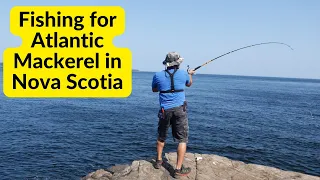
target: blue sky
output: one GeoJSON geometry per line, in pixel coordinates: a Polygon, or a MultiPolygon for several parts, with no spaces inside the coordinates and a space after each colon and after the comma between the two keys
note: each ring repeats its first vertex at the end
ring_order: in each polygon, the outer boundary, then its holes
{"type": "Polygon", "coordinates": [[[182,68],[189,64],[191,67],[195,67],[213,58],[231,50],[244,46],[261,42],[278,41],[289,44],[294,48],[294,52],[284,46],[278,45],[267,45],[255,47],[236,52],[215,61],[200,69],[198,73],[223,74],[258,76],[311,78],[320,79],[320,0],[303,1],[299,0],[283,0],[279,1],[273,0],[258,1],[254,0],[244,0],[240,1],[230,0],[219,1],[213,0],[201,0],[197,1],[185,0],[178,0],[174,1],[164,0],[159,1],[105,0],[57,0],[52,1],[34,0],[7,0],[1,2],[0,11],[1,15],[0,44],[0,51],[4,51],[6,47],[19,45],[20,40],[9,33],[9,12],[12,7],[18,5],[121,5],[126,11],[126,32],[114,40],[115,45],[122,47],[129,47],[133,54],[133,67],[145,71],[159,71],[163,69],[162,62],[167,52],[172,51],[178,51],[185,59],[182,68]]]}

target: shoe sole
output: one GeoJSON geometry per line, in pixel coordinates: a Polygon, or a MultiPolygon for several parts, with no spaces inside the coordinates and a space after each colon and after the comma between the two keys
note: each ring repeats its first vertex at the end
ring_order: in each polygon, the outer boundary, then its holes
{"type": "Polygon", "coordinates": [[[154,165],[155,170],[156,169],[160,169],[161,168],[163,163],[159,164],[154,165]]]}
{"type": "Polygon", "coordinates": [[[175,174],[175,178],[188,176],[190,173],[190,172],[186,174],[175,174]]]}

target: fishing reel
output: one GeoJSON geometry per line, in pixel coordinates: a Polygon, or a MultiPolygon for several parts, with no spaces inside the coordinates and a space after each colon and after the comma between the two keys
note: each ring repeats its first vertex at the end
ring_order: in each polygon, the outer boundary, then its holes
{"type": "MultiPolygon", "coordinates": [[[[191,66],[187,65],[187,71],[189,74],[190,67],[191,66]]],[[[192,70],[195,71],[197,69],[192,70]]],[[[194,72],[194,74],[195,74],[195,73],[194,72]]]]}

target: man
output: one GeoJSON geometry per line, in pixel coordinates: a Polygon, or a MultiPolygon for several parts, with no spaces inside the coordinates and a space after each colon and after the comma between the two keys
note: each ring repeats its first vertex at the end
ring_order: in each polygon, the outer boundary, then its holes
{"type": "Polygon", "coordinates": [[[185,176],[189,174],[191,170],[191,168],[183,166],[183,162],[188,140],[188,119],[186,109],[185,93],[184,90],[186,86],[189,87],[192,85],[192,76],[194,73],[193,69],[187,72],[179,69],[180,65],[183,61],[183,58],[176,52],[169,52],[166,57],[162,64],[166,66],[166,68],[164,71],[158,72],[154,75],[152,83],[152,92],[160,92],[159,94],[160,110],[158,115],[159,119],[158,128],[157,151],[157,158],[155,168],[159,169],[162,164],[162,153],[167,135],[168,128],[171,126],[172,128],[172,135],[175,141],[179,142],[177,149],[177,161],[175,169],[174,176],[185,176]]]}

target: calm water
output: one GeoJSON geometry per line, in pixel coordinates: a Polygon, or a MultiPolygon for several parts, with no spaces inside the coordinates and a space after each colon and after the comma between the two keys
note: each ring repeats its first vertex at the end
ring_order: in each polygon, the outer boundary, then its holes
{"type": "MultiPolygon", "coordinates": [[[[78,179],[92,171],[102,168],[106,168],[115,164],[129,163],[133,160],[145,158],[155,155],[155,145],[157,125],[158,95],[151,92],[150,86],[153,73],[140,73],[133,73],[133,91],[131,97],[124,99],[10,99],[4,96],[1,90],[0,97],[0,179],[78,179]]],[[[261,78],[229,76],[198,75],[194,76],[194,86],[186,90],[189,107],[190,141],[188,147],[188,152],[207,153],[212,153],[247,162],[260,164],[320,176],[320,81],[271,78],[261,78]]],[[[174,151],[176,147],[170,134],[165,151],[174,151]]],[[[2,67],[0,85],[2,89],[2,67]]]]}

